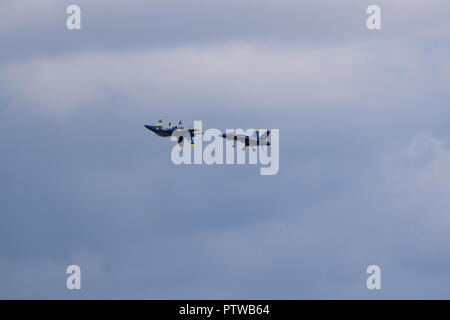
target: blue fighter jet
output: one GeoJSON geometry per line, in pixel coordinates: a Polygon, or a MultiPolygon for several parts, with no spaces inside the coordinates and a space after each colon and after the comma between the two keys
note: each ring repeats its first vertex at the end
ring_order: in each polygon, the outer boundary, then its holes
{"type": "Polygon", "coordinates": [[[239,141],[243,143],[243,149],[244,151],[246,147],[252,147],[253,151],[255,151],[257,146],[265,146],[263,145],[270,146],[271,144],[269,137],[271,130],[266,130],[261,136],[258,129],[255,130],[256,134],[256,139],[253,137],[240,133],[232,132],[234,133],[224,133],[220,136],[227,140],[234,141],[233,146],[234,147],[236,146],[236,142],[239,141]]]}
{"type": "Polygon", "coordinates": [[[178,143],[181,147],[183,145],[184,137],[189,135],[192,147],[194,144],[194,135],[200,131],[199,129],[185,129],[182,125],[182,121],[178,121],[178,125],[172,126],[172,122],[169,122],[169,127],[163,127],[161,119],[156,125],[145,125],[145,128],[153,132],[157,135],[163,137],[178,136],[178,143]]]}

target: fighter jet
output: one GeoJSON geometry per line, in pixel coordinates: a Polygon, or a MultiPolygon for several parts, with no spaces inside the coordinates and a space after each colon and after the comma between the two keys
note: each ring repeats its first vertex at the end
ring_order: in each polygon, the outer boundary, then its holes
{"type": "Polygon", "coordinates": [[[255,151],[257,146],[262,146],[266,145],[270,147],[271,143],[268,139],[269,136],[271,132],[270,130],[266,130],[260,137],[259,130],[257,129],[255,130],[256,134],[256,139],[253,137],[240,133],[232,132],[234,133],[224,133],[220,136],[224,139],[234,141],[233,147],[235,147],[237,141],[244,143],[243,151],[244,149],[245,151],[245,147],[252,147],[253,151],[255,151]]]}
{"type": "Polygon", "coordinates": [[[178,121],[178,125],[172,126],[172,122],[169,122],[169,127],[163,127],[162,120],[159,120],[157,124],[153,125],[145,125],[145,128],[153,132],[157,135],[162,137],[177,136],[178,138],[178,143],[181,147],[183,144],[184,138],[188,133],[190,138],[192,147],[195,145],[193,139],[195,134],[198,133],[199,129],[185,129],[182,125],[182,121],[178,121]]]}

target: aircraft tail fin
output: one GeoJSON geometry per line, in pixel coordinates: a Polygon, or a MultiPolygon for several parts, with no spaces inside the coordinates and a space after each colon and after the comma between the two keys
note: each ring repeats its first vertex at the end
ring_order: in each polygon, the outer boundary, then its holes
{"type": "Polygon", "coordinates": [[[192,147],[193,146],[195,146],[194,139],[194,134],[195,136],[194,131],[197,129],[192,129],[194,130],[189,130],[190,138],[192,147]]]}
{"type": "MultiPolygon", "coordinates": [[[[258,138],[261,140],[267,140],[271,132],[271,130],[267,129],[269,130],[267,130],[258,138]]],[[[257,131],[257,136],[259,136],[259,131],[257,131]]]]}

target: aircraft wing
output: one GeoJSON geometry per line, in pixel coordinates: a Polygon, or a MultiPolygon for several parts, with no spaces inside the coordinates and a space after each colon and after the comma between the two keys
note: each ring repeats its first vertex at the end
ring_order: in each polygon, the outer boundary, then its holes
{"type": "Polygon", "coordinates": [[[194,136],[197,133],[201,133],[197,131],[201,131],[198,129],[177,129],[176,131],[176,135],[179,136],[180,136],[178,143],[180,143],[184,140],[182,140],[183,136],[188,135],[189,135],[191,143],[191,145],[195,145],[193,140],[194,136]]]}
{"type": "Polygon", "coordinates": [[[234,134],[230,135],[234,138],[231,139],[236,139],[238,141],[245,143],[246,139],[249,139],[249,137],[243,134],[234,134]]]}

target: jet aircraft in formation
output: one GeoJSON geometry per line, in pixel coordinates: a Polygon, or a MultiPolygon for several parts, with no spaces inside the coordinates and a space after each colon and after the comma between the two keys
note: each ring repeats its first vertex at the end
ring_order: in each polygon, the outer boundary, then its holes
{"type": "Polygon", "coordinates": [[[237,146],[235,145],[238,140],[244,144],[243,150],[246,147],[252,147],[253,151],[255,151],[255,147],[260,146],[266,145],[270,147],[271,143],[268,138],[271,132],[270,130],[265,131],[261,136],[258,128],[255,130],[256,134],[256,138],[242,133],[235,133],[237,132],[229,133],[224,133],[220,136],[224,139],[234,141],[234,143],[233,147],[237,146]]]}
{"type": "MultiPolygon", "coordinates": [[[[182,125],[182,121],[178,121],[178,125],[172,126],[172,123],[170,121],[168,127],[164,127],[162,124],[162,120],[159,120],[157,124],[153,125],[145,125],[146,128],[153,132],[157,135],[163,137],[169,137],[173,135],[178,136],[178,142],[181,146],[184,140],[184,136],[188,134],[191,141],[191,145],[195,145],[194,142],[194,136],[197,134],[201,134],[200,130],[192,128],[190,129],[185,129],[182,125]]],[[[269,136],[271,132],[270,130],[265,131],[261,136],[259,130],[255,130],[257,136],[255,137],[241,133],[234,132],[232,133],[224,133],[219,136],[227,140],[234,141],[233,147],[235,147],[238,140],[244,144],[243,150],[247,147],[252,147],[255,151],[255,147],[262,146],[270,146],[269,136]]]]}
{"type": "Polygon", "coordinates": [[[189,136],[191,141],[191,145],[195,145],[193,140],[195,135],[200,130],[191,128],[192,129],[185,129],[182,125],[182,121],[178,121],[178,125],[172,126],[172,124],[170,121],[168,127],[164,127],[162,124],[162,120],[159,120],[157,124],[153,125],[144,125],[147,129],[153,132],[157,135],[163,137],[169,137],[173,135],[178,136],[178,142],[181,146],[187,133],[189,136]]]}

